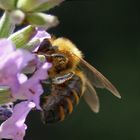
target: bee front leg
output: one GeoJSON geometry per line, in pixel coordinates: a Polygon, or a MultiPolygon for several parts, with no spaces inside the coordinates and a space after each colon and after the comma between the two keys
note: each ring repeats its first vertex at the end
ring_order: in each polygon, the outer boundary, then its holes
{"type": "Polygon", "coordinates": [[[68,61],[68,59],[64,54],[60,54],[58,53],[59,54],[56,53],[54,54],[51,55],[51,56],[54,60],[59,62],[60,63],[65,63],[65,65],[68,61]]]}
{"type": "Polygon", "coordinates": [[[52,63],[52,68],[53,74],[55,71],[55,74],[59,74],[63,71],[67,69],[67,65],[69,61],[67,57],[63,54],[55,53],[56,54],[46,55],[45,54],[47,61],[52,63]]]}
{"type": "Polygon", "coordinates": [[[63,65],[68,63],[68,59],[65,55],[57,53],[52,54],[48,54],[42,53],[42,55],[44,55],[48,61],[53,62],[55,62],[59,65],[63,65]]]}

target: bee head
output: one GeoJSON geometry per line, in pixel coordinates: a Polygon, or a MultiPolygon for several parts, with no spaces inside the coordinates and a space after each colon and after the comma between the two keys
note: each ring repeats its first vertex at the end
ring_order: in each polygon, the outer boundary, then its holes
{"type": "Polygon", "coordinates": [[[38,51],[39,52],[43,53],[52,54],[57,52],[58,48],[57,46],[52,46],[50,39],[44,39],[40,45],[38,51]]]}
{"type": "Polygon", "coordinates": [[[62,37],[60,38],[55,39],[52,43],[52,46],[57,46],[58,49],[57,52],[64,55],[68,60],[67,65],[69,68],[75,68],[79,62],[81,60],[78,58],[82,58],[83,56],[81,52],[69,39],[63,38],[62,37]]]}

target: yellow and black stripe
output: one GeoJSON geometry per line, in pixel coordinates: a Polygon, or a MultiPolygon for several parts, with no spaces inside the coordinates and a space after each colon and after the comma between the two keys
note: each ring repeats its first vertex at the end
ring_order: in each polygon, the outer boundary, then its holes
{"type": "Polygon", "coordinates": [[[62,85],[53,86],[52,92],[48,97],[47,95],[46,101],[42,106],[43,110],[42,115],[43,122],[48,123],[54,123],[59,121],[63,121],[68,115],[72,113],[73,109],[79,102],[79,100],[83,93],[82,92],[82,88],[84,85],[84,84],[80,76],[75,74],[73,77],[62,85]]]}

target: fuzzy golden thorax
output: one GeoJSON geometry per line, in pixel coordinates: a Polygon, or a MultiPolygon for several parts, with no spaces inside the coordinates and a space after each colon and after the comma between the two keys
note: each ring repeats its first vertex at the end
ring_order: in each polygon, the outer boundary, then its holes
{"type": "Polygon", "coordinates": [[[57,54],[61,54],[65,56],[67,60],[67,61],[62,60],[64,59],[59,58],[54,59],[53,63],[53,67],[52,68],[50,71],[51,75],[60,74],[67,73],[65,72],[73,71],[76,67],[80,60],[81,57],[82,59],[82,54],[80,50],[69,40],[65,38],[61,38],[63,37],[59,38],[56,39],[52,40],[51,39],[52,46],[54,46],[58,47],[57,54]]]}

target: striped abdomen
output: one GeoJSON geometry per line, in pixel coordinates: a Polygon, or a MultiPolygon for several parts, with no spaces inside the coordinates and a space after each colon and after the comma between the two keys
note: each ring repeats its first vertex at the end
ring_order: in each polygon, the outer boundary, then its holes
{"type": "Polygon", "coordinates": [[[50,95],[46,97],[42,106],[43,109],[42,114],[42,120],[46,123],[52,123],[64,120],[66,116],[72,112],[73,111],[73,107],[79,102],[79,98],[81,97],[83,93],[84,83],[81,77],[82,75],[83,77],[82,73],[77,73],[79,74],[74,75],[71,79],[60,85],[53,85],[50,95]]]}

